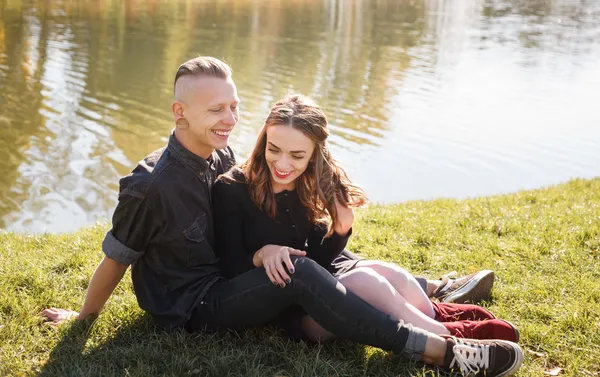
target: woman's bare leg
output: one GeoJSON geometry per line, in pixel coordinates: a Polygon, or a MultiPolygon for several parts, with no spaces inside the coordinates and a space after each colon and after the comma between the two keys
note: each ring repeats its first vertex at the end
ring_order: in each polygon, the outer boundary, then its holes
{"type": "Polygon", "coordinates": [[[369,268],[373,270],[378,274],[384,277],[405,300],[430,318],[435,318],[435,313],[430,300],[417,281],[410,273],[396,265],[378,260],[362,260],[357,263],[357,268],[369,268]]]}
{"type": "MultiPolygon", "coordinates": [[[[449,334],[448,330],[440,323],[418,309],[402,295],[390,281],[387,277],[380,274],[371,266],[367,267],[363,267],[359,266],[347,273],[339,277],[339,281],[349,290],[378,309],[395,318],[411,324],[414,326],[436,334],[449,334]]],[[[423,296],[424,294],[422,290],[415,281],[415,285],[414,290],[423,296]]],[[[411,294],[405,283],[403,290],[411,294]]],[[[390,271],[383,266],[380,268],[385,271],[390,271]]],[[[396,280],[400,281],[400,277],[396,280]]],[[[431,311],[433,315],[433,307],[431,311]]]]}
{"type": "MultiPolygon", "coordinates": [[[[440,323],[429,317],[408,302],[390,283],[386,278],[380,275],[371,268],[363,267],[358,267],[339,277],[340,283],[346,287],[346,289],[352,292],[376,308],[396,319],[401,320],[414,326],[435,334],[439,334],[450,335],[449,331],[440,323]]],[[[327,332],[313,320],[308,316],[303,319],[303,328],[310,339],[320,341],[331,339],[332,335],[327,332]]],[[[419,286],[417,290],[422,291],[419,286]]]]}

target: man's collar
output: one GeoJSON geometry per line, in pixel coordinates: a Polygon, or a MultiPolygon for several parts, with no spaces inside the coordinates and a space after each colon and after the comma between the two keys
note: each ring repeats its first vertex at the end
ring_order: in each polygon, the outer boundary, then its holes
{"type": "Polygon", "coordinates": [[[179,162],[194,172],[203,175],[208,169],[214,161],[212,153],[207,162],[207,160],[191,152],[184,147],[175,137],[174,133],[171,133],[168,144],[167,149],[179,162]]]}

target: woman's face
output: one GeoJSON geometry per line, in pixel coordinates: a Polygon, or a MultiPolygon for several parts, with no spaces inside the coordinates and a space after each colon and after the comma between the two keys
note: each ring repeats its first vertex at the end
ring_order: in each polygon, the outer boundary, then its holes
{"type": "Polygon", "coordinates": [[[306,136],[300,131],[286,125],[275,125],[267,127],[266,136],[267,140],[265,154],[265,159],[270,171],[272,186],[276,193],[285,190],[291,190],[295,189],[295,182],[305,171],[312,156],[315,148],[313,141],[306,136]]]}

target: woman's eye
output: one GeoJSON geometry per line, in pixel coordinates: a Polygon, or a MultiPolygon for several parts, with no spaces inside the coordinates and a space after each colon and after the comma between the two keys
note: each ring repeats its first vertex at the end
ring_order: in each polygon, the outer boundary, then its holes
{"type": "Polygon", "coordinates": [[[304,158],[300,156],[292,156],[295,160],[300,160],[304,158]]]}
{"type": "Polygon", "coordinates": [[[269,152],[273,153],[277,153],[279,151],[272,149],[268,149],[269,152]]]}

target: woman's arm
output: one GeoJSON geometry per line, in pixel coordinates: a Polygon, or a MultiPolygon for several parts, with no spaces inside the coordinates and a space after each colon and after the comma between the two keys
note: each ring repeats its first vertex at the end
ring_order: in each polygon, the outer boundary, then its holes
{"type": "Polygon", "coordinates": [[[315,225],[309,234],[307,242],[308,244],[308,251],[307,256],[312,259],[324,268],[328,269],[335,258],[339,256],[345,248],[352,233],[352,229],[348,230],[344,236],[342,236],[335,232],[329,237],[325,238],[327,231],[322,226],[315,225]]]}
{"type": "Polygon", "coordinates": [[[337,219],[333,226],[334,231],[330,237],[324,238],[327,232],[324,226],[315,225],[311,231],[308,238],[308,257],[314,260],[327,270],[335,258],[340,255],[346,246],[352,233],[352,226],[354,219],[354,214],[353,209],[340,204],[336,197],[335,199],[337,214],[337,219]]]}
{"type": "Polygon", "coordinates": [[[249,249],[245,242],[244,231],[244,221],[253,221],[246,214],[242,202],[243,195],[248,195],[240,184],[217,181],[213,187],[213,211],[214,217],[216,253],[220,256],[224,270],[229,277],[234,277],[257,267],[264,267],[269,279],[275,284],[283,286],[289,281],[289,276],[285,270],[284,264],[290,272],[294,271],[290,255],[301,256],[307,255],[304,251],[277,245],[265,245],[257,251],[249,249]]]}

